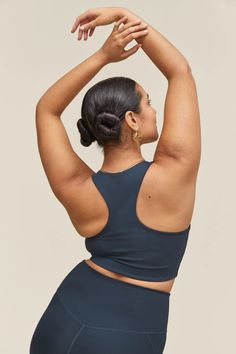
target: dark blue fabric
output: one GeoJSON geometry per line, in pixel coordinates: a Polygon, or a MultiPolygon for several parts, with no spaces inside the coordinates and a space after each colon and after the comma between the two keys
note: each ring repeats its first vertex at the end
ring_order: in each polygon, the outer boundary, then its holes
{"type": "Polygon", "coordinates": [[[114,272],[120,273],[126,276],[148,281],[165,281],[176,277],[185,251],[191,224],[186,229],[179,232],[170,232],[158,231],[143,224],[138,218],[136,214],[136,204],[138,193],[145,175],[152,162],[144,160],[130,168],[127,169],[122,172],[114,173],[99,171],[92,175],[92,180],[104,199],[109,210],[109,219],[102,231],[93,237],[84,239],[86,248],[92,255],[91,260],[95,263],[105,268],[114,272]]]}
{"type": "Polygon", "coordinates": [[[112,278],[96,271],[83,260],[73,268],[60,284],[36,326],[30,344],[30,354],[145,354],[162,354],[166,343],[169,312],[169,303],[170,293],[151,289],[112,278]]]}

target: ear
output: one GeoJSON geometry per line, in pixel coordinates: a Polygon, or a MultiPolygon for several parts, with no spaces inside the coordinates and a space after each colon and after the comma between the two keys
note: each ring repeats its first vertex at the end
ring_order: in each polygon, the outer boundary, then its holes
{"type": "Polygon", "coordinates": [[[131,111],[127,111],[125,114],[124,120],[125,119],[128,126],[132,129],[138,128],[137,127],[139,123],[137,118],[137,114],[131,111]]]}

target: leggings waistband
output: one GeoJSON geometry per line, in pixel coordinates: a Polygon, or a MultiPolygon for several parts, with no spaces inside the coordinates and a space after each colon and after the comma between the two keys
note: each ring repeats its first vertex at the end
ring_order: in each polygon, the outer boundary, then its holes
{"type": "Polygon", "coordinates": [[[103,274],[91,268],[84,260],[76,265],[60,284],[57,290],[57,293],[66,309],[87,326],[92,326],[98,328],[106,328],[126,331],[164,333],[167,331],[168,318],[169,312],[169,293],[160,291],[121,281],[103,274]]]}

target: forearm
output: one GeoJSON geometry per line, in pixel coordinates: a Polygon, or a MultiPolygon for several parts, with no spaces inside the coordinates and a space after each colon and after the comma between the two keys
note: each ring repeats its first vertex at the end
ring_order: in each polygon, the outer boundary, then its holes
{"type": "Polygon", "coordinates": [[[43,95],[38,102],[37,109],[42,109],[47,111],[53,114],[60,116],[64,110],[74,98],[91,79],[98,73],[101,68],[107,64],[107,62],[99,49],[98,51],[93,54],[63,76],[50,87],[43,95]]]}
{"type": "Polygon", "coordinates": [[[142,44],[142,48],[152,61],[158,68],[168,80],[177,74],[184,72],[190,68],[190,66],[186,59],[175,46],[170,43],[163,35],[154,28],[146,21],[142,18],[129,10],[125,8],[120,8],[120,16],[127,16],[129,21],[132,21],[138,18],[143,22],[147,23],[148,27],[148,35],[140,37],[136,39],[137,42],[142,44]]]}

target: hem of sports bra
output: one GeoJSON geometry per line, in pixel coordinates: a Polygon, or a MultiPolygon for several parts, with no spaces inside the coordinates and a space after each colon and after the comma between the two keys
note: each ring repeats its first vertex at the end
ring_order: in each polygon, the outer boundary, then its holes
{"type": "MultiPolygon", "coordinates": [[[[162,282],[171,280],[175,279],[178,275],[178,272],[174,273],[173,276],[164,277],[160,278],[149,277],[148,279],[138,275],[134,275],[133,273],[125,271],[125,273],[120,273],[122,272],[117,271],[117,269],[109,265],[103,265],[101,262],[101,264],[95,260],[91,257],[90,260],[97,265],[107,270],[120,274],[120,275],[129,277],[136,280],[146,281],[153,282],[162,282]]],[[[89,267],[93,269],[95,268],[89,267]]],[[[85,263],[87,264],[86,261],[85,263]]]]}

